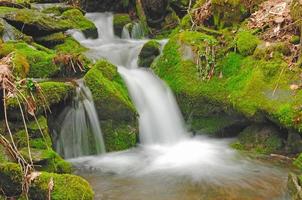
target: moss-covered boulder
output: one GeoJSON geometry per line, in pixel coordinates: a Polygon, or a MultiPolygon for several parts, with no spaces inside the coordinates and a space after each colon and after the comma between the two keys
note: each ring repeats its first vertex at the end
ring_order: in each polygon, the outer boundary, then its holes
{"type": "Polygon", "coordinates": [[[294,164],[294,165],[302,171],[302,154],[301,154],[295,159],[294,164]]]}
{"type": "Polygon", "coordinates": [[[120,13],[121,14],[115,14],[114,17],[113,22],[115,36],[116,35],[118,36],[121,37],[124,26],[132,22],[131,21],[129,14],[128,16],[128,14],[124,14],[120,13]]]}
{"type": "Polygon", "coordinates": [[[62,32],[57,32],[59,33],[55,33],[48,35],[36,38],[35,41],[40,44],[49,48],[51,48],[57,45],[64,43],[66,38],[68,37],[62,32]]]}
{"type": "Polygon", "coordinates": [[[81,31],[88,36],[96,38],[97,36],[97,32],[96,28],[93,23],[84,17],[82,12],[76,9],[71,9],[64,12],[60,16],[52,15],[47,14],[33,9],[20,9],[5,7],[0,7],[0,16],[3,18],[9,23],[24,33],[31,36],[36,37],[48,35],[53,33],[65,31],[69,29],[77,29],[81,31]]]}
{"type": "MultiPolygon", "coordinates": [[[[29,199],[36,200],[45,199],[49,198],[49,184],[51,180],[54,186],[50,193],[51,199],[60,200],[64,200],[66,199],[71,200],[80,198],[86,200],[93,200],[94,194],[88,182],[78,176],[65,174],[60,175],[60,174],[49,173],[45,172],[41,172],[31,183],[29,190],[29,199]]],[[[22,171],[19,165],[14,163],[0,163],[0,187],[7,197],[17,197],[21,195],[22,189],[22,182],[23,176],[22,171]]]]}
{"type": "Polygon", "coordinates": [[[101,121],[101,126],[106,148],[106,151],[110,152],[115,151],[119,151],[128,149],[136,146],[137,142],[138,134],[137,124],[135,124],[131,123],[131,124],[123,122],[118,122],[110,120],[105,120],[107,121],[101,121]]]}
{"type": "Polygon", "coordinates": [[[104,60],[101,60],[94,65],[87,73],[84,78],[87,85],[90,89],[92,93],[93,97],[100,119],[101,120],[105,120],[109,119],[120,120],[133,121],[136,117],[136,112],[134,107],[130,100],[125,84],[120,76],[117,71],[117,67],[104,60]]]}
{"type": "Polygon", "coordinates": [[[59,73],[59,67],[53,63],[53,59],[55,55],[52,51],[49,50],[45,51],[44,47],[43,50],[27,44],[28,43],[22,42],[12,41],[0,44],[0,56],[5,56],[14,51],[16,60],[15,65],[17,66],[16,70],[19,70],[23,71],[23,74],[15,74],[18,76],[24,77],[24,75],[28,77],[39,78],[44,78],[51,77],[59,73]],[[28,67],[29,65],[29,69],[25,69],[28,67]]]}
{"type": "MultiPolygon", "coordinates": [[[[181,109],[185,116],[189,116],[196,118],[204,116],[203,112],[208,105],[215,108],[215,113],[228,113],[231,109],[250,119],[264,122],[268,119],[277,125],[288,129],[292,128],[299,132],[302,124],[299,120],[300,113],[299,106],[302,103],[300,98],[301,90],[293,91],[290,86],[293,84],[300,84],[300,79],[298,73],[288,70],[288,65],[285,61],[281,53],[274,53],[269,60],[264,56],[260,57],[246,56],[231,52],[226,54],[222,54],[223,50],[218,47],[216,55],[224,55],[215,59],[214,75],[210,80],[206,81],[202,72],[211,73],[205,69],[211,69],[211,55],[207,55],[205,49],[218,44],[213,42],[213,38],[204,34],[193,32],[183,31],[171,37],[169,41],[164,48],[163,53],[152,67],[159,76],[167,82],[175,93],[181,109]],[[199,63],[195,61],[199,59],[199,63]]],[[[286,133],[282,136],[286,139],[286,133]]],[[[253,49],[256,45],[252,45],[253,49]]],[[[296,67],[295,70],[300,71],[296,67]]]]}
{"type": "MultiPolygon", "coordinates": [[[[38,167],[36,167],[36,170],[50,172],[62,174],[72,173],[72,169],[71,164],[66,161],[62,158],[55,152],[51,149],[39,149],[31,148],[30,150],[31,154],[31,158],[33,162],[33,164],[38,167]]],[[[20,151],[23,156],[26,160],[30,161],[30,159],[29,155],[28,148],[24,148],[20,150],[20,151]]]]}
{"type": "Polygon", "coordinates": [[[65,174],[61,175],[50,173],[43,172],[33,181],[29,190],[29,198],[33,200],[48,199],[49,183],[52,179],[54,185],[53,189],[50,194],[51,195],[51,199],[56,200],[71,200],[79,198],[85,200],[94,200],[94,193],[91,188],[88,182],[81,178],[77,176],[71,175],[67,175],[65,174]]]}
{"type": "Polygon", "coordinates": [[[148,41],[150,42],[145,43],[139,55],[138,65],[141,67],[146,67],[146,68],[150,67],[155,58],[160,54],[160,45],[157,41],[153,40],[148,41]]]}
{"type": "Polygon", "coordinates": [[[277,128],[271,125],[261,124],[253,124],[245,129],[239,134],[237,142],[233,143],[233,147],[234,147],[240,150],[246,150],[251,151],[256,153],[267,154],[273,153],[280,152],[284,146],[284,142],[282,138],[281,139],[282,133],[277,128]]]}
{"type": "Polygon", "coordinates": [[[21,194],[22,190],[22,182],[23,176],[22,171],[19,165],[14,163],[1,162],[0,165],[0,188],[1,190],[0,195],[3,191],[5,195],[9,197],[19,196],[21,194]]]}

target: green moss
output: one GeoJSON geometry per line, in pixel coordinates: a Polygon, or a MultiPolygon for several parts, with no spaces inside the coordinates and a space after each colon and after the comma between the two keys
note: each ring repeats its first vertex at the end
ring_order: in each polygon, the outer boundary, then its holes
{"type": "Polygon", "coordinates": [[[14,163],[2,163],[1,161],[0,166],[0,189],[8,196],[18,196],[21,194],[22,190],[22,180],[23,176],[22,171],[19,165],[14,163]]]}
{"type": "Polygon", "coordinates": [[[253,54],[253,53],[260,41],[259,39],[250,32],[248,31],[241,31],[237,34],[236,41],[236,45],[239,52],[241,54],[245,56],[253,54]]]}
{"type": "MultiPolygon", "coordinates": [[[[39,117],[38,120],[38,124],[34,121],[30,122],[27,126],[29,137],[29,139],[30,147],[38,149],[46,149],[51,147],[52,146],[52,142],[49,133],[48,128],[47,121],[45,117],[39,117]]],[[[14,134],[14,140],[16,144],[19,148],[27,147],[27,135],[25,130],[21,130],[14,134]]]]}
{"type": "Polygon", "coordinates": [[[54,184],[54,188],[51,194],[51,199],[56,200],[72,200],[74,199],[91,200],[94,198],[94,194],[88,182],[81,178],[77,176],[71,175],[67,175],[65,174],[61,175],[50,173],[44,172],[34,180],[31,185],[29,192],[29,198],[33,200],[47,199],[48,195],[48,186],[51,179],[53,180],[54,184]]]}
{"type": "Polygon", "coordinates": [[[97,109],[101,118],[110,119],[117,119],[132,118],[135,113],[135,109],[133,105],[130,100],[126,87],[115,66],[104,60],[101,60],[94,65],[87,73],[84,78],[85,82],[92,92],[93,96],[97,109]]]}
{"type": "Polygon", "coordinates": [[[135,146],[137,142],[137,129],[134,127],[137,125],[134,125],[130,126],[129,123],[124,123],[118,122],[120,123],[113,122],[112,120],[109,120],[101,122],[102,129],[103,135],[104,133],[104,138],[106,149],[108,152],[125,150],[130,148],[135,147],[135,146]]]}
{"type": "Polygon", "coordinates": [[[160,45],[157,41],[153,40],[151,40],[144,44],[144,45],[139,55],[138,65],[142,67],[150,67],[155,58],[160,54],[160,45]]]}
{"type": "MultiPolygon", "coordinates": [[[[57,153],[50,149],[46,149],[46,150],[31,148],[30,150],[33,163],[37,166],[36,169],[42,171],[53,172],[63,174],[67,173],[71,173],[72,169],[71,164],[62,159],[57,153]]],[[[24,148],[20,150],[20,151],[23,156],[26,160],[30,161],[28,150],[28,148],[24,148]]]]}
{"type": "Polygon", "coordinates": [[[65,39],[63,44],[56,45],[54,48],[58,53],[75,54],[80,54],[88,50],[86,49],[88,48],[83,47],[80,43],[71,37],[69,37],[65,39]]]}
{"type": "Polygon", "coordinates": [[[229,108],[243,114],[247,117],[257,119],[264,115],[284,127],[291,127],[301,131],[301,123],[294,123],[295,119],[300,115],[297,109],[302,102],[300,98],[302,94],[301,91],[295,94],[289,89],[290,84],[300,81],[297,73],[287,70],[287,63],[283,60],[282,56],[275,56],[268,61],[263,56],[261,60],[254,57],[244,57],[235,53],[230,53],[217,61],[215,68],[216,75],[209,81],[204,81],[199,77],[194,60],[185,60],[183,57],[184,47],[190,47],[194,53],[197,50],[201,51],[205,43],[203,39],[210,36],[198,36],[199,33],[192,34],[184,32],[174,35],[165,46],[163,53],[153,66],[156,73],[167,82],[175,93],[184,114],[189,116],[192,111],[197,117],[201,107],[208,106],[210,102],[222,110],[228,112],[229,108]],[[223,76],[218,79],[218,74],[222,71],[223,76]],[[207,98],[208,102],[203,101],[207,98]]]}
{"type": "Polygon", "coordinates": [[[95,25],[85,17],[81,11],[77,9],[71,9],[64,12],[63,11],[62,17],[64,17],[69,20],[69,21],[74,29],[77,29],[81,31],[88,37],[97,38],[97,29],[95,25]]]}
{"type": "Polygon", "coordinates": [[[279,151],[283,146],[283,142],[279,135],[278,131],[273,127],[261,125],[252,125],[247,128],[241,133],[239,135],[239,139],[238,137],[239,143],[242,145],[238,145],[238,143],[234,143],[232,146],[243,148],[245,150],[247,150],[255,152],[255,153],[268,154],[279,151]]]}
{"type": "Polygon", "coordinates": [[[11,41],[13,42],[8,42],[1,44],[0,49],[0,56],[4,56],[14,51],[16,55],[15,60],[16,58],[18,68],[17,69],[17,74],[22,75],[22,73],[26,74],[28,64],[30,65],[30,69],[26,77],[41,78],[51,77],[55,75],[59,72],[59,67],[54,64],[53,61],[53,57],[56,55],[53,53],[46,52],[42,50],[39,50],[23,42],[17,42],[11,41]],[[19,73],[21,67],[22,68],[24,69],[20,72],[19,73]]]}
{"type": "Polygon", "coordinates": [[[68,37],[63,33],[61,32],[57,32],[59,33],[54,33],[49,35],[37,38],[34,40],[37,41],[39,43],[44,45],[48,47],[52,47],[56,45],[64,43],[66,38],[68,37]]]}
{"type": "Polygon", "coordinates": [[[115,14],[114,17],[113,21],[114,31],[116,35],[121,36],[123,28],[124,28],[124,26],[132,22],[131,21],[131,20],[129,15],[127,14],[115,14]]]}
{"type": "MultiPolygon", "coordinates": [[[[54,105],[62,102],[66,100],[72,96],[74,91],[74,87],[73,85],[69,83],[59,82],[55,82],[49,81],[51,82],[43,82],[39,83],[39,85],[43,94],[43,95],[38,91],[35,88],[32,92],[34,96],[36,105],[36,115],[40,114],[44,111],[45,107],[46,106],[50,106],[50,107],[54,105]]],[[[16,98],[9,98],[7,102],[7,108],[9,112],[14,113],[17,118],[21,120],[21,116],[18,116],[18,112],[20,114],[18,102],[17,102],[16,98]]],[[[23,96],[27,97],[31,96],[27,90],[23,90],[23,96]]],[[[24,100],[21,100],[22,104],[24,100]]]]}

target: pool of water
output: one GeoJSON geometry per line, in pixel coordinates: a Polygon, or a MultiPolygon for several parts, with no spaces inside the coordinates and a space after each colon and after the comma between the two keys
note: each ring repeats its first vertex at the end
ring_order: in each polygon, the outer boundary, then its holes
{"type": "Polygon", "coordinates": [[[177,143],[173,145],[158,145],[142,146],[126,151],[111,153],[95,157],[84,157],[71,160],[77,169],[77,173],[90,182],[95,192],[95,199],[110,200],[282,200],[290,199],[286,190],[287,178],[288,170],[270,164],[248,159],[234,151],[228,147],[230,140],[220,139],[211,139],[203,137],[198,137],[177,143]]]}

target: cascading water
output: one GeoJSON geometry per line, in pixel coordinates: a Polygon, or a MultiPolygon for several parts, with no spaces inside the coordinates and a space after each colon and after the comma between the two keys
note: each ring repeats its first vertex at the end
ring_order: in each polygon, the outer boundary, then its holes
{"type": "Polygon", "coordinates": [[[92,97],[92,95],[88,87],[85,86],[82,80],[78,80],[77,83],[76,94],[73,100],[71,107],[67,107],[63,112],[59,118],[63,120],[58,140],[56,146],[57,151],[65,158],[73,158],[83,156],[100,154],[105,152],[105,148],[102,134],[98,118],[92,97]]]}
{"type": "Polygon", "coordinates": [[[165,83],[153,74],[151,70],[138,68],[137,63],[139,53],[146,40],[139,40],[127,39],[128,36],[122,39],[113,36],[112,15],[107,13],[103,14],[94,13],[86,15],[97,24],[100,37],[95,40],[85,39],[81,34],[76,32],[72,35],[82,44],[90,49],[87,55],[94,60],[104,58],[118,66],[118,70],[125,81],[134,103],[139,113],[140,146],[134,149],[120,152],[110,153],[95,157],[84,157],[70,160],[81,169],[97,169],[96,173],[91,177],[90,173],[86,177],[99,192],[96,198],[132,200],[151,199],[171,200],[179,199],[183,200],[202,199],[228,199],[225,195],[229,195],[230,199],[277,199],[283,195],[285,175],[276,169],[272,169],[264,165],[260,165],[243,158],[234,151],[228,147],[230,140],[222,139],[211,139],[204,137],[191,137],[186,129],[179,109],[172,93],[165,83]],[[198,184],[199,191],[185,195],[188,190],[192,190],[198,184]],[[103,174],[103,172],[108,172],[118,174],[119,178],[103,174]],[[119,191],[113,190],[118,187],[119,191]],[[108,32],[103,33],[104,29],[108,32]]]}

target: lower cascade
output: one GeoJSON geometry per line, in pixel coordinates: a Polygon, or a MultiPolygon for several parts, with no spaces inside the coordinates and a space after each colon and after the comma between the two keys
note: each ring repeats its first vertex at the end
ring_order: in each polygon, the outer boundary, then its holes
{"type": "Polygon", "coordinates": [[[85,39],[80,33],[76,32],[72,36],[89,49],[87,55],[94,59],[105,59],[118,66],[118,71],[125,81],[133,101],[139,114],[140,145],[136,148],[124,151],[105,154],[98,156],[76,158],[71,160],[80,170],[82,175],[92,182],[96,190],[100,191],[95,197],[101,199],[103,195],[107,195],[113,199],[125,199],[120,197],[120,193],[107,193],[114,187],[119,187],[120,191],[127,192],[127,199],[165,199],[152,192],[153,187],[159,193],[167,193],[167,199],[179,199],[178,194],[171,191],[182,190],[184,181],[193,188],[192,184],[200,183],[203,187],[196,193],[192,192],[192,196],[181,197],[181,199],[195,199],[194,195],[205,195],[217,193],[223,196],[235,193],[244,199],[263,199],[269,196],[274,198],[280,196],[280,191],[286,196],[284,181],[287,177],[277,169],[272,169],[268,166],[257,164],[244,158],[228,147],[231,139],[214,139],[198,136],[191,137],[184,124],[183,119],[173,94],[166,84],[148,69],[138,67],[137,62],[140,51],[147,40],[141,40],[129,39],[129,34],[121,39],[113,36],[112,15],[108,13],[103,14],[93,13],[86,16],[94,21],[98,29],[100,37],[96,39],[85,39]],[[142,187],[153,196],[147,197],[144,193],[140,194],[129,192],[129,187],[142,187]],[[89,171],[86,175],[86,169],[95,169],[94,177],[89,171]],[[118,179],[106,174],[106,173],[119,175],[118,179]],[[258,191],[249,198],[251,190],[258,191]],[[121,185],[120,181],[126,181],[128,186],[121,185]]]}
{"type": "Polygon", "coordinates": [[[59,153],[66,158],[71,158],[90,155],[95,155],[100,154],[105,152],[105,148],[102,134],[93,100],[92,95],[88,87],[85,86],[82,80],[78,80],[77,82],[76,94],[73,100],[72,105],[64,110],[59,118],[62,122],[59,137],[57,141],[56,148],[59,153]]]}

